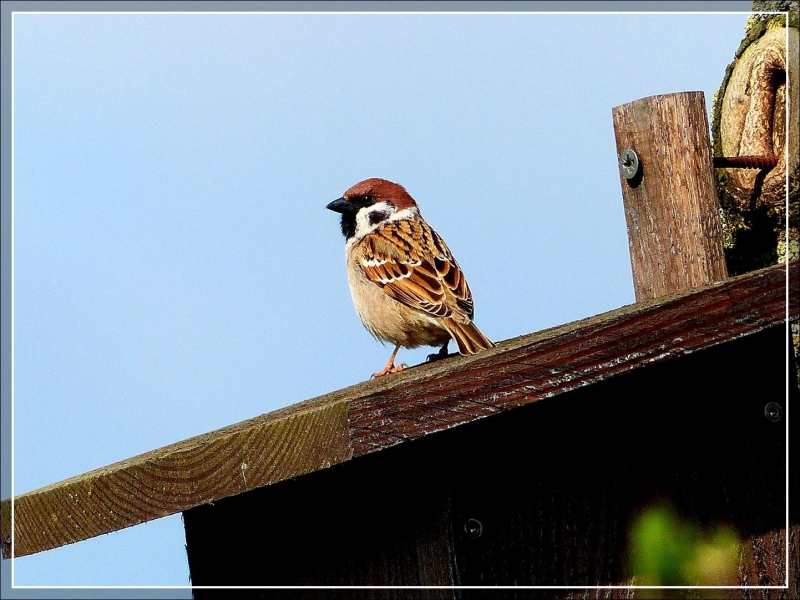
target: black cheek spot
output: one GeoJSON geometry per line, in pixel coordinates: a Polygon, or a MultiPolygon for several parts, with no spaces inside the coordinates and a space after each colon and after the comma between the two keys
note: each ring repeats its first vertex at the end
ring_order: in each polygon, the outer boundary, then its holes
{"type": "Polygon", "coordinates": [[[389,215],[387,212],[381,211],[374,211],[369,213],[369,224],[374,225],[383,221],[387,219],[389,215]]]}

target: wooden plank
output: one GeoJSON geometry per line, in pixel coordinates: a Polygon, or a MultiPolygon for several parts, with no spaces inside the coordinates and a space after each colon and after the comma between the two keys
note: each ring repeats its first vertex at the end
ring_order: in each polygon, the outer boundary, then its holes
{"type": "MultiPolygon", "coordinates": [[[[193,586],[222,585],[242,586],[275,585],[338,585],[449,586],[455,585],[448,503],[443,483],[443,474],[410,444],[397,449],[410,451],[377,453],[302,477],[191,509],[183,513],[188,557],[193,586]]],[[[302,598],[302,590],[252,590],[274,598],[302,598]]],[[[424,598],[454,598],[453,590],[426,590],[424,598]]],[[[231,590],[194,590],[195,599],[224,595],[231,590]]],[[[391,597],[409,599],[422,597],[418,590],[396,590],[391,597]]],[[[326,598],[349,597],[347,591],[319,590],[319,596],[326,598]]]]}
{"type": "MultiPolygon", "coordinates": [[[[670,504],[685,522],[709,531],[725,522],[743,540],[777,530],[786,522],[785,420],[773,423],[763,415],[767,401],[784,402],[786,387],[779,358],[786,352],[785,328],[779,326],[570,392],[557,401],[545,401],[487,422],[481,432],[464,441],[457,453],[465,475],[452,485],[455,519],[475,517],[482,521],[485,534],[478,540],[458,538],[456,559],[463,584],[588,585],[627,585],[634,574],[628,531],[645,508],[670,504]],[[720,364],[741,375],[719,377],[720,364]]],[[[758,562],[741,555],[741,569],[761,576],[761,585],[781,585],[786,572],[775,559],[785,554],[776,544],[758,562]]],[[[566,597],[597,598],[595,590],[575,590],[566,597]]],[[[690,585],[680,574],[662,584],[690,585]]],[[[731,572],[722,584],[744,585],[731,572]]]]}
{"type": "MultiPolygon", "coordinates": [[[[568,325],[503,342],[498,348],[453,362],[425,368],[424,377],[409,374],[351,401],[350,422],[354,451],[357,456],[525,404],[566,392],[651,363],[682,355],[757,331],[784,319],[785,311],[785,266],[775,266],[667,300],[634,305],[568,325]]],[[[798,283],[795,277],[791,282],[793,298],[797,298],[798,283]]],[[[792,304],[793,315],[797,315],[797,304],[796,300],[792,304]]]]}
{"type": "MultiPolygon", "coordinates": [[[[297,478],[184,512],[188,560],[193,586],[511,585],[593,586],[642,584],[645,577],[665,585],[691,585],[693,576],[679,568],[638,568],[629,533],[645,509],[671,507],[678,529],[702,531],[706,539],[723,525],[741,543],[738,557],[718,548],[727,559],[698,575],[706,585],[781,585],[786,576],[785,537],[786,499],[786,419],[770,420],[763,410],[767,402],[785,403],[786,385],[782,361],[787,343],[785,327],[781,325],[571,391],[565,394],[297,478]]],[[[393,600],[416,598],[473,598],[474,590],[439,589],[309,590],[250,589],[233,598],[367,598],[393,600]]],[[[579,589],[512,593],[507,597],[629,598],[634,591],[579,589]]],[[[230,597],[231,590],[194,588],[195,599],[230,597]]],[[[748,590],[744,598],[796,597],[790,593],[748,590]]],[[[743,597],[739,590],[715,590],[715,597],[743,597]]],[[[790,497],[794,495],[800,469],[790,473],[790,497]]],[[[694,553],[689,551],[671,560],[694,562],[694,553]]]]}
{"type": "Polygon", "coordinates": [[[714,174],[705,104],[702,92],[683,92],[643,98],[612,109],[618,156],[623,157],[626,150],[632,149],[638,157],[639,173],[631,179],[620,176],[628,233],[635,293],[637,302],[670,295],[725,279],[727,275],[714,174]]]}
{"type": "MultiPolygon", "coordinates": [[[[637,304],[556,328],[502,342],[495,349],[467,357],[454,357],[437,363],[415,367],[394,376],[366,382],[135,457],[16,497],[15,502],[15,556],[22,556],[113,531],[313,471],[362,455],[580,387],[650,364],[660,362],[762,330],[785,319],[785,267],[775,266],[672,298],[637,304]]],[[[0,522],[4,557],[10,557],[10,500],[4,500],[0,509],[0,522]]],[[[792,314],[797,316],[798,281],[791,279],[792,314]]]]}
{"type": "MultiPolygon", "coordinates": [[[[346,405],[342,400],[330,404],[303,406],[303,410],[277,411],[209,434],[205,434],[18,496],[15,503],[15,556],[23,556],[121,529],[278,481],[293,477],[349,459],[352,453],[349,444],[346,405]]],[[[3,544],[4,556],[10,555],[10,503],[4,500],[2,507],[3,544]]]]}

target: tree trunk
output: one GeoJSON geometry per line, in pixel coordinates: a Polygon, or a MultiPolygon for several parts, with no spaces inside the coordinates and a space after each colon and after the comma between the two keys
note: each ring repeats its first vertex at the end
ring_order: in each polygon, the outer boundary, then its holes
{"type": "MultiPolygon", "coordinates": [[[[777,155],[777,165],[770,169],[725,168],[716,170],[719,197],[722,210],[723,237],[728,272],[734,275],[795,259],[800,255],[799,224],[800,218],[800,162],[798,158],[798,136],[800,105],[798,94],[798,42],[800,23],[797,2],[785,0],[754,0],[753,11],[789,11],[788,23],[785,15],[761,14],[750,16],[744,37],[713,100],[712,117],[712,144],[714,156],[734,157],[777,155]]],[[[795,323],[792,327],[792,339],[795,355],[800,357],[800,328],[795,323]]]]}
{"type": "Polygon", "coordinates": [[[798,118],[800,106],[797,93],[798,63],[798,19],[797,4],[789,1],[756,1],[752,5],[756,10],[792,10],[788,28],[784,15],[755,15],[750,18],[745,36],[725,74],[722,84],[713,101],[712,130],[714,155],[727,157],[777,155],[779,163],[772,169],[725,168],[717,170],[718,183],[729,272],[734,275],[796,258],[799,254],[798,237],[798,209],[800,164],[798,160],[798,118]],[[786,181],[787,170],[789,182],[789,235],[786,237],[786,181]],[[790,59],[786,64],[787,36],[790,59]],[[787,91],[787,65],[790,72],[788,79],[791,89],[787,91]],[[787,110],[792,117],[787,121],[787,110]]]}

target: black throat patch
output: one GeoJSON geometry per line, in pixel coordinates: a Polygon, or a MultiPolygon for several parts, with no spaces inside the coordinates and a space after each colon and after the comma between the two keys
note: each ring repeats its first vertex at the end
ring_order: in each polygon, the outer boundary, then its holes
{"type": "Polygon", "coordinates": [[[347,213],[342,213],[340,225],[342,233],[347,241],[348,240],[355,235],[356,229],[356,212],[345,212],[347,213]]]}

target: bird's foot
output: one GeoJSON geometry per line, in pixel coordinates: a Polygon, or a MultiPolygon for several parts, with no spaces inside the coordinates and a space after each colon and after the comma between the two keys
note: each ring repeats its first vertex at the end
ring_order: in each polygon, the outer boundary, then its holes
{"type": "Polygon", "coordinates": [[[428,355],[426,359],[426,363],[434,362],[449,357],[448,350],[448,346],[446,343],[438,352],[428,355]]]}
{"type": "Polygon", "coordinates": [[[387,365],[380,371],[372,374],[371,378],[377,378],[382,377],[389,374],[396,373],[403,371],[407,366],[404,362],[403,364],[396,366],[393,364],[387,365]]]}

